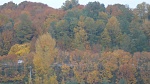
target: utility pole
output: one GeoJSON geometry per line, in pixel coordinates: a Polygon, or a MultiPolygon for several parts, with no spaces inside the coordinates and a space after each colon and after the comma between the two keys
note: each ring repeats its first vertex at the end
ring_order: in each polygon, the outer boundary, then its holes
{"type": "Polygon", "coordinates": [[[32,67],[30,65],[29,69],[30,67],[30,84],[32,84],[32,67]]]}

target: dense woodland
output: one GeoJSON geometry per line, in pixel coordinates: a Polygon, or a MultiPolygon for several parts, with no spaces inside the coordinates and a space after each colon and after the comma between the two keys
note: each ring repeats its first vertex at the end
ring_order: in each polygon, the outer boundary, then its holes
{"type": "Polygon", "coordinates": [[[106,6],[100,2],[90,2],[85,5],[80,5],[77,0],[66,0],[60,9],[55,9],[50,7],[45,4],[25,1],[17,5],[11,1],[0,6],[0,83],[4,83],[25,84],[150,84],[150,4],[144,2],[138,4],[136,8],[132,9],[127,5],[118,4],[110,5],[106,6]]]}

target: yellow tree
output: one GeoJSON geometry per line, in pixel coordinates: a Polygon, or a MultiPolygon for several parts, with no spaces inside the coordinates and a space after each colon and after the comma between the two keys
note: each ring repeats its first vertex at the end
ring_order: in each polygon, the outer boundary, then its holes
{"type": "Polygon", "coordinates": [[[84,31],[85,23],[84,24],[85,17],[84,16],[80,16],[78,23],[78,27],[74,28],[74,34],[73,47],[76,48],[81,49],[85,49],[85,47],[87,40],[87,34],[85,30],[84,31]]]}
{"type": "Polygon", "coordinates": [[[36,76],[35,81],[36,84],[40,83],[41,84],[50,84],[47,82],[50,82],[49,78],[53,75],[52,72],[53,71],[52,68],[49,67],[53,64],[54,60],[55,56],[56,58],[57,53],[57,49],[55,47],[56,43],[54,39],[51,37],[49,33],[45,33],[47,34],[44,34],[40,36],[39,37],[37,40],[35,45],[36,49],[36,50],[33,61],[35,69],[36,76]]]}
{"type": "Polygon", "coordinates": [[[88,74],[87,81],[89,84],[94,84],[98,82],[99,80],[99,72],[96,70],[94,70],[88,74]]]}
{"type": "Polygon", "coordinates": [[[8,22],[8,18],[4,15],[0,14],[0,27],[2,27],[8,22]]]}
{"type": "MultiPolygon", "coordinates": [[[[111,78],[113,78],[113,73],[116,69],[117,71],[118,66],[117,68],[116,58],[114,57],[112,52],[104,52],[103,54],[102,52],[102,57],[100,58],[100,62],[102,62],[104,68],[105,69],[99,72],[101,72],[100,76],[103,81],[104,79],[108,81],[110,81],[111,78]]],[[[101,82],[102,82],[102,81],[101,80],[101,82]]]]}
{"type": "Polygon", "coordinates": [[[112,16],[108,21],[107,25],[106,23],[106,28],[108,31],[109,35],[111,39],[111,43],[112,47],[116,47],[118,44],[119,46],[122,39],[122,35],[121,30],[119,26],[120,26],[120,24],[116,17],[112,16]]]}
{"type": "Polygon", "coordinates": [[[61,67],[62,71],[63,79],[69,79],[69,76],[70,66],[68,66],[65,64],[64,63],[61,67]]]}
{"type": "Polygon", "coordinates": [[[0,42],[1,48],[3,50],[0,50],[1,54],[1,55],[8,54],[8,53],[10,49],[13,44],[13,31],[6,29],[8,30],[3,30],[3,31],[0,36],[1,40],[1,44],[0,42]]]}
{"type": "Polygon", "coordinates": [[[98,60],[99,54],[96,54],[92,52],[89,50],[82,51],[80,50],[76,50],[72,52],[71,52],[70,56],[71,64],[73,64],[74,67],[73,68],[75,79],[79,82],[77,83],[83,84],[87,82],[90,84],[95,84],[99,82],[99,73],[98,69],[97,65],[98,67],[98,62],[99,62],[98,60]]]}
{"type": "Polygon", "coordinates": [[[16,44],[12,46],[8,54],[16,54],[18,57],[29,54],[30,50],[30,43],[25,43],[23,44],[16,44]]]}
{"type": "Polygon", "coordinates": [[[113,79],[116,80],[116,82],[117,84],[117,79],[118,80],[122,78],[124,78],[128,84],[135,84],[137,80],[136,80],[135,76],[136,78],[136,67],[137,65],[136,60],[133,59],[130,53],[126,52],[122,50],[116,50],[112,52],[106,52],[102,53],[102,55],[100,59],[101,63],[102,62],[104,69],[100,75],[103,78],[101,79],[105,79],[112,82],[111,80],[113,79]],[[118,78],[115,78],[116,77],[118,78]]]}
{"type": "Polygon", "coordinates": [[[110,37],[108,32],[106,28],[105,28],[101,35],[101,43],[106,49],[106,47],[110,47],[111,38],[110,37]]]}
{"type": "Polygon", "coordinates": [[[75,36],[74,34],[75,38],[74,41],[73,44],[74,42],[74,47],[80,49],[85,49],[85,45],[87,40],[87,34],[85,30],[81,27],[76,27],[78,28],[74,28],[75,36]]]}
{"type": "Polygon", "coordinates": [[[57,80],[57,76],[53,75],[55,76],[51,76],[49,80],[51,81],[47,84],[58,84],[58,80],[57,82],[56,78],[57,80]]]}
{"type": "Polygon", "coordinates": [[[145,21],[143,25],[143,30],[146,36],[148,37],[149,45],[150,47],[150,21],[145,21]]]}
{"type": "Polygon", "coordinates": [[[141,81],[142,79],[142,83],[145,84],[149,84],[150,82],[149,78],[150,80],[150,53],[148,52],[136,52],[138,53],[134,53],[133,59],[134,57],[137,61],[137,67],[139,71],[139,74],[141,74],[137,76],[139,76],[141,80],[137,80],[137,81],[141,81]]]}

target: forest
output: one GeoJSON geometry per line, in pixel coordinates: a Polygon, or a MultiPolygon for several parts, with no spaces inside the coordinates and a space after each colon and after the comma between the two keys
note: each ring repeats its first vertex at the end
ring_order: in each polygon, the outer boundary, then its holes
{"type": "Polygon", "coordinates": [[[145,2],[138,4],[134,9],[129,7],[129,5],[117,4],[109,5],[106,7],[103,3],[96,1],[90,2],[85,5],[79,4],[79,0],[66,0],[59,9],[52,8],[45,4],[41,3],[26,1],[16,4],[11,1],[0,6],[0,84],[67,84],[150,84],[150,4],[145,2]]]}

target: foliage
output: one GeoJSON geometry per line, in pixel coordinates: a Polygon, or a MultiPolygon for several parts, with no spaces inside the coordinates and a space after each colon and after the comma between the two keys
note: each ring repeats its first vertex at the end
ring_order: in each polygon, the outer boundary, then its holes
{"type": "Polygon", "coordinates": [[[94,1],[96,2],[90,2],[85,6],[85,10],[84,11],[85,15],[87,15],[89,17],[94,18],[92,19],[96,20],[97,16],[98,18],[99,12],[105,12],[105,9],[104,4],[99,4],[101,3],[94,1]]]}
{"type": "Polygon", "coordinates": [[[52,76],[52,79],[51,76],[53,75],[52,72],[53,71],[51,67],[50,69],[50,67],[54,61],[55,56],[56,58],[57,53],[57,49],[55,47],[56,43],[54,39],[51,37],[49,33],[47,33],[43,35],[38,38],[35,45],[36,49],[34,57],[33,62],[35,69],[36,76],[35,81],[37,83],[42,83],[46,82],[48,83],[45,84],[50,84],[46,81],[50,80],[49,79],[49,76],[51,80],[54,81],[55,81],[52,76]]]}
{"type": "Polygon", "coordinates": [[[107,25],[106,23],[106,28],[108,32],[111,39],[111,43],[110,41],[111,45],[112,48],[118,46],[119,48],[120,44],[120,43],[122,39],[122,35],[120,27],[120,23],[118,21],[116,17],[112,16],[108,21],[107,25]]]}
{"type": "Polygon", "coordinates": [[[27,72],[25,72],[23,73],[22,69],[24,69],[20,67],[20,69],[18,66],[17,61],[18,63],[17,55],[11,54],[13,55],[9,55],[1,57],[0,58],[0,67],[1,65],[0,71],[1,75],[0,73],[0,81],[1,83],[5,82],[14,81],[22,81],[22,80],[25,76],[25,74],[23,74],[27,72]]]}
{"type": "Polygon", "coordinates": [[[110,37],[107,29],[105,28],[103,32],[101,34],[101,43],[106,49],[106,47],[110,47],[111,38],[110,37]]]}
{"type": "Polygon", "coordinates": [[[74,7],[78,6],[79,2],[78,4],[78,0],[66,0],[64,4],[63,2],[63,6],[61,8],[64,10],[72,9],[74,7]]]}
{"type": "Polygon", "coordinates": [[[17,30],[16,28],[16,37],[18,41],[18,42],[22,44],[22,43],[29,42],[32,38],[34,34],[34,32],[32,31],[34,31],[32,27],[32,23],[31,22],[26,14],[22,14],[24,15],[21,15],[20,19],[21,21],[20,25],[19,23],[17,30]]]}
{"type": "Polygon", "coordinates": [[[85,49],[85,45],[87,40],[87,34],[83,28],[79,27],[78,28],[74,28],[75,35],[73,36],[75,36],[74,43],[73,41],[75,48],[76,50],[77,48],[80,49],[85,49]]]}
{"type": "Polygon", "coordinates": [[[109,5],[106,7],[101,3],[97,1],[89,3],[85,5],[80,5],[78,0],[66,0],[60,9],[56,9],[49,7],[45,4],[25,1],[17,5],[16,3],[10,2],[0,6],[0,70],[0,82],[5,83],[14,82],[18,84],[24,84],[28,83],[39,84],[149,84],[150,72],[150,6],[148,3],[144,2],[137,5],[137,8],[131,10],[128,5],[123,5],[119,4],[109,5]]]}
{"type": "Polygon", "coordinates": [[[12,46],[8,54],[16,54],[18,56],[22,56],[28,54],[29,54],[30,50],[30,43],[26,43],[24,44],[16,44],[12,46]]]}

